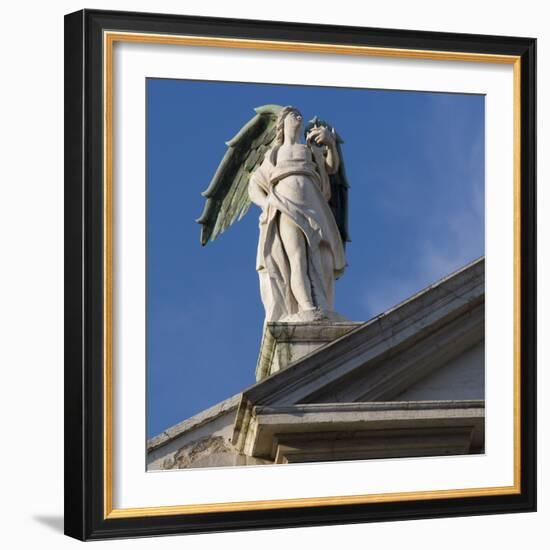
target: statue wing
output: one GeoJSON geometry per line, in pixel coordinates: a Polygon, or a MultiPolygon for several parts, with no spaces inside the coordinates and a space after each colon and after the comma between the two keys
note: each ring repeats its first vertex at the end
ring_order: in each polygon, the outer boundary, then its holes
{"type": "Polygon", "coordinates": [[[308,133],[313,127],[320,126],[327,127],[334,135],[340,162],[338,171],[334,174],[330,175],[331,197],[329,203],[338,227],[342,241],[345,247],[346,242],[351,242],[348,227],[348,191],[350,186],[346,175],[344,158],[342,148],[344,142],[342,138],[328,122],[320,119],[316,116],[306,125],[304,134],[306,137],[308,133]]]}
{"type": "Polygon", "coordinates": [[[276,135],[276,123],[277,115],[282,107],[277,105],[266,105],[255,108],[256,115],[246,123],[232,139],[226,143],[228,148],[217,169],[208,187],[202,194],[206,199],[202,215],[195,221],[202,225],[200,241],[203,246],[214,239],[236,221],[242,219],[248,210],[251,203],[248,193],[248,185],[250,177],[255,168],[261,164],[276,135]]]}

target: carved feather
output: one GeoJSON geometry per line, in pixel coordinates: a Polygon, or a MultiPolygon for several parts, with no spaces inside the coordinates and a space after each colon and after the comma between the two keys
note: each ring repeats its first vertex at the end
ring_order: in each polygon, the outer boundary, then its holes
{"type": "Polygon", "coordinates": [[[242,219],[250,207],[250,200],[248,196],[248,185],[251,174],[262,162],[266,152],[275,138],[276,132],[275,126],[277,115],[282,107],[278,105],[264,105],[255,109],[256,114],[241,128],[233,138],[226,142],[228,148],[207,188],[202,194],[207,199],[201,216],[195,221],[202,225],[200,241],[203,246],[209,241],[213,240],[236,221],[242,219]]]}

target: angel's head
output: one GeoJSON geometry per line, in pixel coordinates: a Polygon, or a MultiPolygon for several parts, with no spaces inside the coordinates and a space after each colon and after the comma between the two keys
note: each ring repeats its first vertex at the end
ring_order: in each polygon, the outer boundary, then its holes
{"type": "Polygon", "coordinates": [[[280,111],[277,118],[276,129],[277,129],[276,140],[276,145],[282,145],[285,140],[285,136],[293,136],[296,138],[300,135],[303,119],[302,115],[298,109],[292,106],[285,106],[280,111]]]}

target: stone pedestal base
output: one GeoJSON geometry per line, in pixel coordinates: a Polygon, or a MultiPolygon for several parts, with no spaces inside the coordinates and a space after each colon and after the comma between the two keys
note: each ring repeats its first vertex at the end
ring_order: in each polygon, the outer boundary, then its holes
{"type": "Polygon", "coordinates": [[[268,322],[265,326],[256,369],[256,380],[259,381],[276,372],[285,368],[308,354],[348,333],[364,323],[358,322],[325,320],[314,322],[268,322]]]}

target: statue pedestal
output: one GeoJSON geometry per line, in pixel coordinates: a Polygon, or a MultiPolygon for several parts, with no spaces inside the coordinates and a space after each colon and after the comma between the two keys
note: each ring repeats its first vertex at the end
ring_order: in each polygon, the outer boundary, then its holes
{"type": "Polygon", "coordinates": [[[265,324],[256,370],[256,380],[259,381],[276,372],[283,369],[317,349],[343,336],[363,324],[362,322],[338,321],[325,320],[317,322],[269,322],[265,324]]]}

